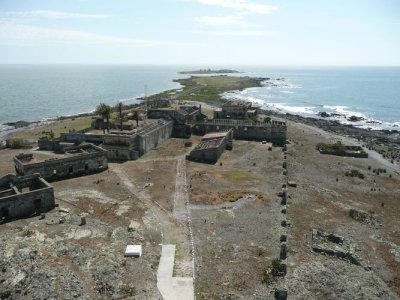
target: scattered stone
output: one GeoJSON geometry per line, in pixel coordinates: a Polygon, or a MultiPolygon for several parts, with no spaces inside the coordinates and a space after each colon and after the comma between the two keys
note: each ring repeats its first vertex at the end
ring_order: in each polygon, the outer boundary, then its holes
{"type": "Polygon", "coordinates": [[[287,257],[287,247],[286,243],[282,243],[280,249],[280,258],[281,260],[285,260],[287,257]]]}
{"type": "Polygon", "coordinates": [[[86,217],[82,216],[81,219],[80,225],[79,226],[87,225],[86,224],[86,217]]]}
{"type": "Polygon", "coordinates": [[[295,181],[288,181],[287,183],[289,187],[297,187],[297,182],[295,181]]]}
{"type": "Polygon", "coordinates": [[[139,223],[135,221],[131,220],[129,225],[128,228],[128,232],[132,232],[137,231],[140,226],[140,223],[139,223]]]}
{"type": "Polygon", "coordinates": [[[285,290],[281,290],[277,289],[276,291],[275,289],[274,295],[275,299],[280,300],[286,300],[287,298],[287,291],[285,290]]]}
{"type": "Polygon", "coordinates": [[[67,208],[64,208],[60,207],[59,210],[60,213],[64,213],[69,214],[70,212],[71,211],[67,208]]]}

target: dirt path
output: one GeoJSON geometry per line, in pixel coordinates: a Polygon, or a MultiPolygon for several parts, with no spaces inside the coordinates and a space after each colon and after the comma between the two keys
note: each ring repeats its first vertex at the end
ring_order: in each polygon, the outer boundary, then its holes
{"type": "MultiPolygon", "coordinates": [[[[173,200],[173,209],[172,213],[166,210],[153,200],[143,187],[136,185],[133,180],[121,165],[114,164],[110,167],[122,181],[129,191],[140,199],[151,213],[156,221],[161,235],[162,244],[176,244],[178,253],[175,263],[175,271],[184,276],[194,276],[194,246],[189,207],[189,199],[186,175],[186,162],[184,157],[174,157],[177,162],[177,168],[175,184],[175,192],[173,200]]],[[[171,161],[171,158],[166,159],[171,161]]]]}
{"type": "Polygon", "coordinates": [[[188,195],[186,179],[186,162],[184,158],[179,158],[177,161],[176,182],[175,183],[175,192],[173,206],[173,214],[175,218],[181,221],[185,222],[187,219],[187,214],[186,203],[189,197],[188,195]]]}

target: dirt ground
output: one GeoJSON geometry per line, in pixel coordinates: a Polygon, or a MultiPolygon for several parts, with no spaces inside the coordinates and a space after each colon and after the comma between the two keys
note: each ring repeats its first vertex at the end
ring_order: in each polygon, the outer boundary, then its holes
{"type": "Polygon", "coordinates": [[[288,128],[289,139],[288,152],[288,178],[297,181],[297,188],[289,188],[288,213],[291,220],[289,243],[292,254],[289,258],[288,285],[289,292],[295,293],[299,299],[333,299],[340,294],[342,299],[397,299],[396,294],[400,295],[400,219],[400,177],[394,166],[390,168],[371,158],[353,158],[319,154],[315,149],[315,145],[320,142],[331,143],[341,140],[345,143],[355,143],[344,138],[324,133],[308,126],[290,122],[288,128]],[[355,244],[355,251],[366,264],[370,265],[372,271],[368,271],[337,259],[314,253],[310,248],[312,228],[319,228],[342,236],[355,244]],[[350,215],[350,210],[365,212],[373,222],[356,221],[350,215]],[[346,171],[356,170],[365,175],[364,179],[345,176],[346,171]],[[379,168],[386,170],[378,175],[372,171],[379,168]],[[308,281],[318,279],[314,285],[308,281]],[[321,284],[325,280],[330,281],[330,284],[321,284]],[[373,287],[371,292],[367,290],[369,285],[373,287]]]}
{"type": "Polygon", "coordinates": [[[215,166],[192,162],[188,163],[188,177],[190,181],[191,201],[191,211],[194,229],[196,258],[196,299],[237,299],[247,299],[270,296],[275,285],[267,286],[262,282],[264,269],[279,255],[279,240],[282,230],[280,226],[281,218],[280,200],[277,195],[281,189],[284,179],[282,172],[283,153],[281,148],[273,147],[272,151],[268,151],[269,145],[258,142],[234,141],[233,151],[225,151],[215,166]]]}
{"type": "MultiPolygon", "coordinates": [[[[196,299],[273,299],[275,288],[286,288],[290,299],[397,299],[400,292],[400,172],[372,158],[364,159],[322,155],[315,150],[316,143],[347,140],[298,123],[288,122],[288,154],[282,148],[258,142],[234,141],[233,150],[224,152],[215,165],[186,161],[185,156],[190,150],[183,139],[170,139],[138,160],[118,164],[110,162],[108,170],[101,173],[52,183],[58,206],[41,220],[37,217],[0,224],[0,298],[23,299],[62,298],[67,299],[162,299],[156,285],[161,244],[176,244],[174,276],[194,277],[196,299]],[[315,253],[312,249],[311,232],[317,228],[339,235],[351,244],[366,268],[332,256],[315,253]],[[280,254],[280,236],[288,233],[288,268],[286,277],[278,277],[265,282],[265,271],[280,254]],[[280,225],[283,219],[280,193],[287,180],[296,181],[298,187],[288,187],[287,216],[290,227],[284,228],[280,225]],[[127,244],[143,244],[142,258],[125,258],[123,254],[127,244]],[[364,179],[345,176],[346,171],[356,170],[364,174],[364,179]],[[351,217],[352,210],[365,214],[366,220],[358,221],[351,217]],[[87,224],[79,227],[81,216],[86,216],[87,224]],[[284,175],[283,161],[287,161],[287,176],[284,175]],[[377,176],[373,169],[386,169],[377,176]]],[[[22,150],[0,149],[0,176],[14,172],[12,157],[22,150]]],[[[36,156],[46,158],[52,154],[35,152],[36,156]]],[[[196,145],[201,137],[193,136],[190,140],[196,145]]]]}

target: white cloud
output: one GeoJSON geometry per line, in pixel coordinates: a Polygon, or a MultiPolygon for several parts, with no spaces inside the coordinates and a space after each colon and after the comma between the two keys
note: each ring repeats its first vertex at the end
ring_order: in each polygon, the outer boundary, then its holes
{"type": "Polygon", "coordinates": [[[239,30],[219,31],[198,30],[197,31],[193,31],[193,33],[207,35],[215,36],[236,37],[253,37],[270,36],[275,34],[275,32],[273,31],[252,30],[239,30]]]}
{"type": "Polygon", "coordinates": [[[145,40],[111,36],[81,31],[62,29],[54,29],[42,27],[19,24],[14,22],[4,21],[0,21],[0,45],[49,45],[60,44],[91,45],[96,44],[116,46],[134,47],[180,45],[192,45],[188,43],[171,42],[159,40],[145,40]]]}
{"type": "Polygon", "coordinates": [[[239,15],[234,15],[230,16],[204,16],[195,18],[196,22],[200,23],[204,25],[239,25],[244,24],[243,19],[243,17],[239,15]]]}
{"type": "Polygon", "coordinates": [[[33,11],[4,11],[0,12],[0,17],[13,18],[30,18],[34,17],[39,18],[44,18],[65,19],[95,19],[106,18],[110,15],[100,14],[77,13],[72,13],[56,11],[46,10],[35,10],[33,11]]]}
{"type": "Polygon", "coordinates": [[[278,8],[277,6],[274,6],[263,4],[254,3],[247,0],[197,0],[199,4],[208,5],[219,6],[221,7],[234,9],[243,12],[248,12],[258,14],[268,14],[275,10],[279,9],[278,8]]]}

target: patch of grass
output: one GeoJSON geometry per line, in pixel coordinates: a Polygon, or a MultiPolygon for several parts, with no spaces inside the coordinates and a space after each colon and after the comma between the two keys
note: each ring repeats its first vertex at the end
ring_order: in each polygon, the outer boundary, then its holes
{"type": "Polygon", "coordinates": [[[22,236],[25,237],[31,237],[35,235],[35,231],[33,230],[28,229],[28,230],[23,231],[22,236]]]}
{"type": "Polygon", "coordinates": [[[207,282],[203,280],[197,280],[195,284],[195,298],[196,300],[200,300],[204,299],[203,294],[204,293],[208,293],[210,289],[208,282],[207,282]]]}
{"type": "Polygon", "coordinates": [[[344,145],[342,143],[338,142],[334,144],[327,144],[321,143],[317,144],[316,149],[320,151],[340,153],[344,153],[345,151],[344,145]]]}
{"type": "Polygon", "coordinates": [[[224,178],[231,182],[233,184],[242,184],[251,181],[256,180],[260,180],[260,176],[256,175],[252,172],[245,171],[239,170],[232,170],[230,171],[223,171],[221,175],[224,178]]]}
{"type": "Polygon", "coordinates": [[[137,291],[136,292],[136,287],[131,285],[123,285],[119,288],[119,292],[124,295],[127,296],[131,297],[136,295],[137,291]]]}
{"type": "Polygon", "coordinates": [[[345,174],[346,176],[351,177],[357,177],[361,179],[364,179],[365,178],[364,174],[355,169],[350,170],[352,171],[346,171],[345,174]]]}
{"type": "Polygon", "coordinates": [[[176,266],[178,262],[182,260],[183,256],[183,250],[181,244],[179,242],[175,242],[172,244],[175,244],[175,255],[174,264],[173,273],[173,277],[176,277],[176,266]]]}
{"type": "Polygon", "coordinates": [[[12,138],[7,141],[7,146],[13,149],[19,149],[30,148],[29,141],[25,139],[19,138],[12,138]]]}
{"type": "Polygon", "coordinates": [[[282,275],[281,264],[279,259],[277,258],[272,261],[271,265],[265,268],[264,269],[262,275],[262,282],[268,285],[275,281],[275,277],[280,276],[282,275]]]}
{"type": "Polygon", "coordinates": [[[61,133],[67,133],[74,130],[77,131],[87,128],[91,126],[91,117],[89,116],[87,117],[83,117],[75,118],[60,120],[55,121],[48,124],[40,125],[34,128],[25,128],[21,131],[12,134],[12,138],[23,139],[29,141],[37,141],[41,137],[47,132],[53,132],[55,139],[59,137],[61,133]]]}
{"type": "Polygon", "coordinates": [[[355,220],[361,222],[367,221],[366,220],[368,216],[366,213],[362,212],[360,212],[354,209],[350,209],[349,212],[349,216],[355,220]]]}

